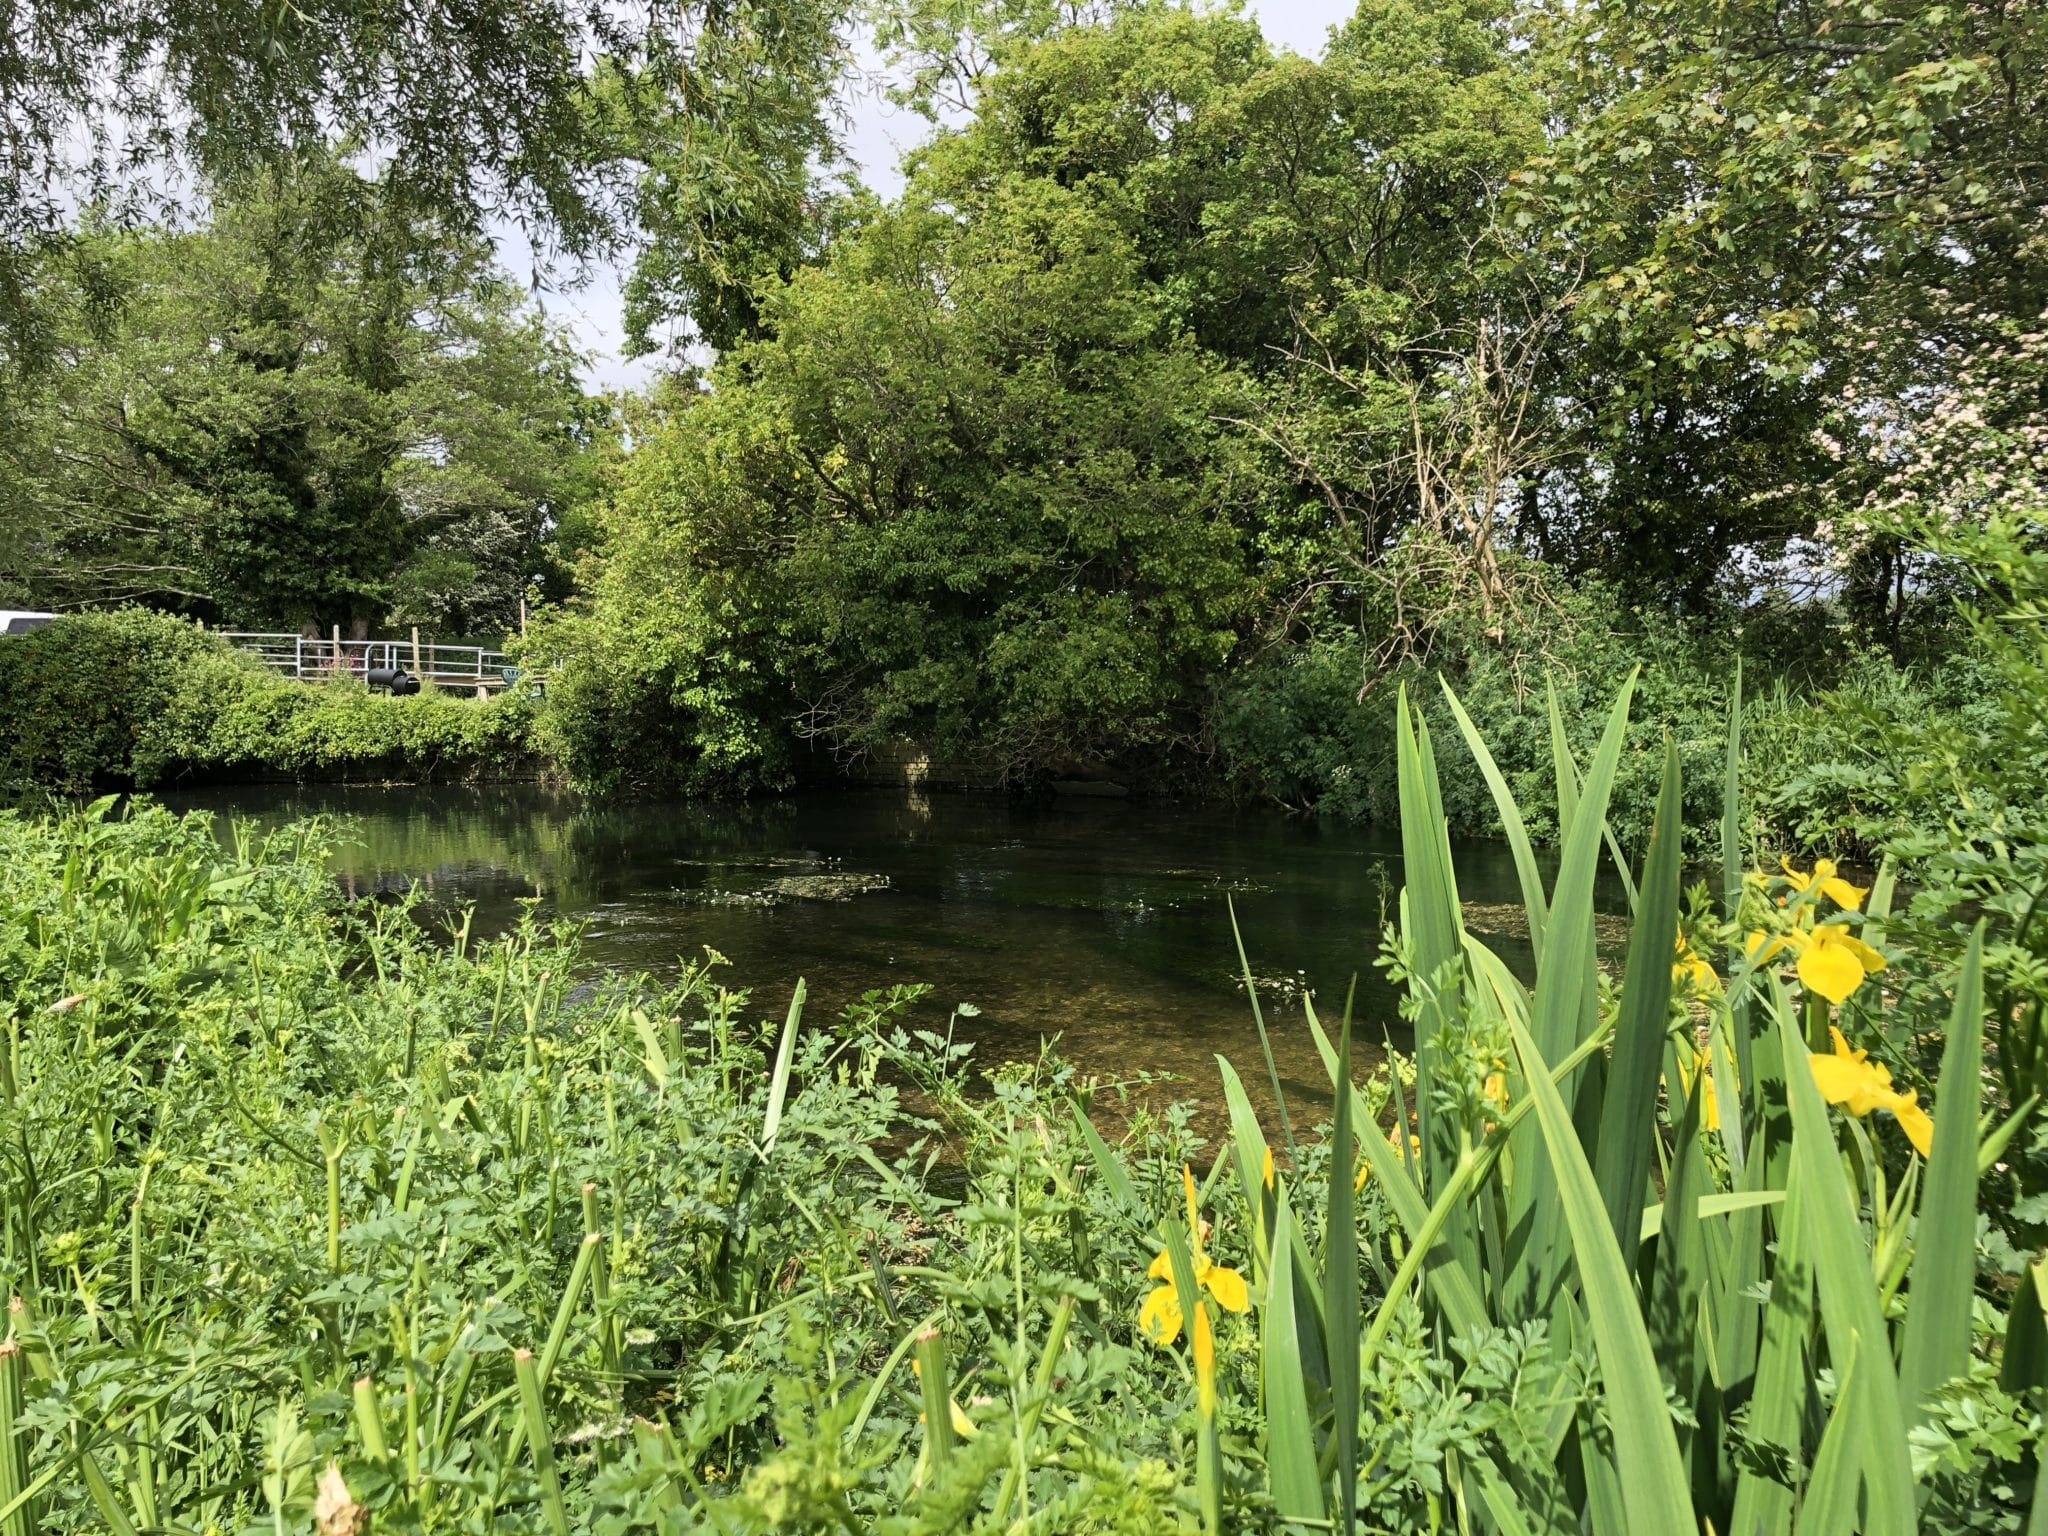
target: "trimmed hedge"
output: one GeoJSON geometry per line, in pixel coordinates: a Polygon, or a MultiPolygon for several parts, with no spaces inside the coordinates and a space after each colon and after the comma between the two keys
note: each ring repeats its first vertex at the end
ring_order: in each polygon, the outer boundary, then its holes
{"type": "Polygon", "coordinates": [[[354,679],[310,685],[279,677],[214,636],[176,617],[131,609],[68,615],[46,628],[0,640],[0,783],[75,793],[97,788],[149,787],[184,778],[427,780],[518,776],[536,772],[532,701],[507,694],[484,702],[427,691],[407,699],[372,693],[354,679]]]}

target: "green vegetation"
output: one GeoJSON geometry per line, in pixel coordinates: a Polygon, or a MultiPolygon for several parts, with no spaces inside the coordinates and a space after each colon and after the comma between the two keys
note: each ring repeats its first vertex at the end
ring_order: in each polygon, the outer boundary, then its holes
{"type": "Polygon", "coordinates": [[[1080,776],[1399,823],[1405,887],[1379,934],[1399,1018],[1258,1017],[1262,1062],[1218,1062],[1219,1147],[1145,1083],[1081,1081],[1056,1053],[978,1063],[915,986],[872,993],[829,1025],[725,986],[715,955],[667,986],[586,966],[572,929],[430,935],[410,901],[339,902],[313,826],[255,841],[139,804],[0,815],[0,1296],[0,1536],[712,1531],[1763,1533],[2048,1532],[2048,276],[2048,33],[2028,7],[1362,0],[1313,60],[1272,49],[1248,12],[1158,0],[696,4],[637,16],[557,5],[223,10],[184,0],[29,0],[0,49],[0,598],[80,612],[0,643],[0,785],[68,794],[213,776],[481,777],[549,764],[589,791],[777,789],[812,759],[920,754],[1020,788],[1080,776]],[[196,626],[507,629],[526,605],[546,699],[393,698],[272,677],[196,626]],[[633,248],[623,342],[672,366],[641,396],[590,396],[564,334],[490,248],[490,217],[523,219],[538,256],[633,248]],[[930,134],[887,199],[854,184],[834,116],[871,38],[930,134]],[[1519,972],[1463,928],[1450,833],[1502,835],[1520,876],[1531,965],[1519,972]],[[1284,1092],[1271,1040],[1304,1030],[1328,1066],[1328,1097],[1284,1092]],[[1610,866],[1628,905],[1626,949],[1595,948],[1593,890],[1610,866]],[[1399,1048],[1360,1084],[1353,1040],[1399,1048]]]}
{"type": "MultiPolygon", "coordinates": [[[[0,819],[1,1142],[9,1162],[0,1276],[16,1295],[0,1360],[0,1513],[24,1530],[407,1529],[1208,1531],[1285,1528],[1597,1531],[2015,1530],[2035,1503],[2048,1296],[2023,1260],[2002,1286],[1999,1238],[2031,1229],[2031,1207],[1972,1209],[1980,1177],[1999,1194],[2043,1164],[2029,1080],[2012,1076],[2041,1026],[1999,1003],[2004,916],[1907,952],[1889,875],[1861,890],[1826,869],[1718,877],[1726,899],[1680,894],[1678,761],[1669,756],[1619,985],[1595,968],[1592,892],[1631,696],[1621,690],[1591,760],[1556,764],[1576,789],[1554,878],[1525,861],[1533,986],[1461,930],[1430,735],[1403,701],[1396,722],[1409,887],[1380,962],[1405,984],[1416,1053],[1360,1089],[1348,1074],[1353,1020],[1270,1020],[1314,1033],[1340,1092],[1330,1126],[1274,1095],[1264,1123],[1233,1064],[1218,1062],[1232,1133],[1220,1148],[1045,1057],[975,1075],[908,988],[871,994],[830,1029],[805,1023],[801,986],[777,1026],[701,966],[664,991],[624,976],[583,984],[571,931],[431,940],[400,903],[336,907],[309,827],[226,849],[202,819],[91,809],[54,820],[0,819]],[[1933,1040],[1940,1060],[1930,1105],[1918,1057],[1933,1040]],[[1900,966],[1942,985],[1892,985],[1900,966]]],[[[1519,852],[1523,815],[1504,791],[1498,809],[1519,852]]]]}
{"type": "Polygon", "coordinates": [[[0,643],[0,699],[6,700],[8,731],[0,741],[0,786],[36,786],[77,795],[99,786],[150,786],[191,778],[456,779],[531,774],[536,767],[532,744],[533,700],[510,692],[483,702],[428,691],[404,698],[372,693],[352,678],[312,686],[284,679],[185,620],[137,609],[78,615],[0,643]]]}
{"type": "Polygon", "coordinates": [[[46,269],[40,290],[61,356],[14,392],[15,414],[0,445],[0,498],[40,514],[9,531],[0,578],[50,607],[143,600],[239,629],[362,633],[373,624],[460,634],[509,628],[528,585],[566,591],[549,530],[569,514],[602,413],[574,381],[571,348],[492,264],[481,242],[393,209],[375,188],[335,163],[315,161],[288,173],[255,175],[223,188],[210,227],[196,233],[88,228],[46,269]]]}

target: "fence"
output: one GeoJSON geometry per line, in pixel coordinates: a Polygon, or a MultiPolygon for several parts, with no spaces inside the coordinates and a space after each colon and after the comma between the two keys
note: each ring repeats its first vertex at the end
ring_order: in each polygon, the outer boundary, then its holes
{"type": "Polygon", "coordinates": [[[371,668],[401,668],[425,684],[456,688],[499,689],[510,685],[519,675],[506,652],[475,647],[419,644],[415,639],[332,640],[292,633],[223,632],[221,638],[282,674],[313,683],[340,674],[364,677],[371,668]]]}

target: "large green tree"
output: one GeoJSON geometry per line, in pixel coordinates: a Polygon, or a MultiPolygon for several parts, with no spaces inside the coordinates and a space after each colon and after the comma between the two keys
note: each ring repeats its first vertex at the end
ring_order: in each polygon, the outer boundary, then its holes
{"type": "MultiPolygon", "coordinates": [[[[1623,6],[1537,8],[1532,14],[1559,134],[1521,178],[1517,214],[1539,259],[1585,272],[1570,331],[1549,373],[1582,430],[1555,516],[1573,559],[1630,571],[1640,593],[1703,595],[1734,551],[1772,548],[1857,504],[1888,472],[1848,446],[1943,394],[2014,323],[2028,329],[2048,305],[2048,32],[2035,8],[1914,3],[1749,5],[1656,0],[1623,6]]],[[[1850,611],[1894,630],[1906,587],[1896,539],[1865,542],[1843,572],[1850,611]]]]}
{"type": "MultiPolygon", "coordinates": [[[[1515,83],[1510,34],[1494,13],[1396,4],[1374,7],[1323,63],[1276,57],[1243,17],[1158,6],[1052,29],[979,82],[973,119],[920,152],[898,203],[858,214],[814,266],[762,287],[756,338],[725,353],[704,396],[683,408],[632,457],[608,515],[608,558],[590,610],[561,637],[585,675],[565,691],[565,719],[678,720],[686,756],[723,769],[785,760],[792,736],[857,754],[905,737],[1015,777],[1205,745],[1218,676],[1245,644],[1283,636],[1319,591],[1351,589],[1430,508],[1427,482],[1383,462],[1410,449],[1419,412],[1437,430],[1443,355],[1486,334],[1495,264],[1477,260],[1499,188],[1537,130],[1533,97],[1515,83]]],[[[650,761],[599,732],[593,771],[650,761]]]]}
{"type": "Polygon", "coordinates": [[[254,171],[223,192],[212,224],[199,232],[93,232],[47,264],[40,278],[62,320],[50,364],[31,381],[0,447],[0,495],[13,512],[13,580],[34,601],[58,604],[140,598],[239,626],[363,629],[388,622],[495,631],[510,620],[527,585],[552,579],[551,530],[575,496],[600,410],[582,394],[569,344],[490,263],[487,248],[455,227],[424,224],[385,188],[322,156],[287,171],[254,171]]]}

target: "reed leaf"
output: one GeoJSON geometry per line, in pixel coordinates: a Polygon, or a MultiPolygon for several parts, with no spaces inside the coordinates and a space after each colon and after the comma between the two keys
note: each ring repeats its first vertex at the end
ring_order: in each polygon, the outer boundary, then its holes
{"type": "Polygon", "coordinates": [[[1270,1492],[1280,1520],[1326,1524],[1325,1491],[1320,1476],[1299,1347],[1291,1237],[1295,1225],[1290,1206],[1283,1199],[1278,1206],[1273,1273],[1263,1320],[1261,1347],[1265,1448],[1270,1492]]]}
{"type": "Polygon", "coordinates": [[[1983,1012],[1982,959],[1984,928],[1981,921],[1971,935],[1958,979],[1934,1108],[1936,1119],[1932,1153],[1923,1182],[1910,1271],[1911,1304],[1907,1311],[1899,1369],[1899,1392],[1914,1419],[1925,1419],[1929,1397],[1945,1382],[1966,1372],[1970,1356],[1970,1322],[1975,1285],[1978,1122],[1982,1080],[1983,1012]]]}
{"type": "Polygon", "coordinates": [[[1679,898],[1680,862],[1683,828],[1680,776],[1676,747],[1667,735],[1660,793],[1633,928],[1595,1152],[1596,1178],[1617,1240],[1626,1243],[1636,1231],[1649,1185],[1659,1067],[1667,1038],[1679,898]]]}
{"type": "MultiPolygon", "coordinates": [[[[1541,1061],[1564,1059],[1579,1041],[1596,971],[1593,935],[1593,892],[1600,851],[1600,829],[1623,742],[1635,678],[1633,672],[1617,695],[1578,806],[1553,893],[1547,959],[1538,977],[1529,1032],[1541,1061]]],[[[1558,1243],[1561,1232],[1557,1159],[1534,1155],[1535,1132],[1527,1127],[1521,1133],[1530,1147],[1508,1187],[1505,1218],[1511,1241],[1504,1295],[1508,1312],[1519,1318],[1548,1317],[1562,1268],[1558,1243]]],[[[1576,1079],[1559,1086],[1564,1103],[1577,1104],[1576,1079]]]]}
{"type": "MultiPolygon", "coordinates": [[[[1640,1536],[1690,1536],[1697,1530],[1690,1490],[1665,1399],[1662,1380],[1630,1278],[1598,1188],[1557,1085],[1552,1082],[1545,1058],[1530,1029],[1511,1023],[1543,1147],[1554,1173],[1558,1200],[1578,1268],[1615,1446],[1615,1465],[1629,1528],[1640,1536]]],[[[1598,808],[1590,795],[1581,815],[1592,817],[1598,808]]]]}
{"type": "Polygon", "coordinates": [[[1792,1127],[1792,1157],[1808,1190],[1804,1205],[1822,1319],[1831,1357],[1841,1363],[1860,1350],[1857,1390],[1866,1396],[1863,1471],[1866,1487],[1866,1529],[1873,1536],[1907,1536],[1917,1525],[1905,1411],[1872,1276],[1871,1261],[1823,1101],[1810,1070],[1804,1069],[1805,1045],[1791,1009],[1780,1002],[1772,1008],[1787,1069],[1785,1076],[1792,1127]]]}
{"type": "Polygon", "coordinates": [[[1547,924],[1548,904],[1537,862],[1521,811],[1489,748],[1447,680],[1438,679],[1460,731],[1494,801],[1516,868],[1529,927],[1532,948],[1539,967],[1542,961],[1547,924]]]}

